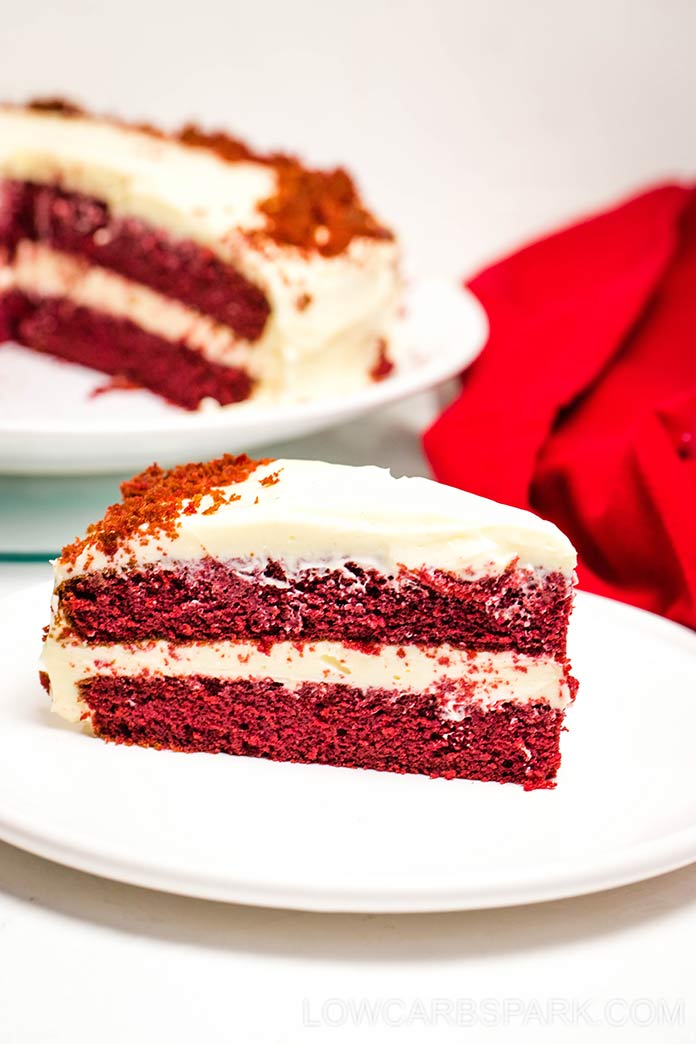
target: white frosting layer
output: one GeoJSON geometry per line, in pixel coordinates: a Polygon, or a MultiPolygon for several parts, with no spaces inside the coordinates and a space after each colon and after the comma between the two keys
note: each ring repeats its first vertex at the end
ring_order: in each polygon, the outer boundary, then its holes
{"type": "Polygon", "coordinates": [[[225,249],[222,240],[231,230],[247,230],[263,227],[264,218],[257,208],[258,202],[275,194],[276,172],[264,164],[246,162],[228,163],[207,149],[194,148],[100,119],[21,109],[0,109],[0,172],[7,178],[62,185],[63,189],[102,199],[115,216],[133,217],[166,230],[178,238],[190,238],[220,252],[225,249]]]}
{"type": "Polygon", "coordinates": [[[88,547],[73,564],[57,560],[56,582],[83,571],[131,564],[193,562],[207,556],[225,560],[247,559],[263,564],[267,558],[282,561],[288,570],[312,567],[334,569],[351,560],[389,575],[398,571],[399,567],[437,569],[469,576],[502,572],[516,561],[521,567],[572,574],[577,559],[571,542],[552,524],[528,513],[422,478],[393,478],[388,471],[374,467],[352,467],[315,461],[279,460],[257,468],[245,482],[226,488],[225,495],[238,498],[205,515],[213,500],[205,496],[193,514],[180,513],[176,539],[144,531],[110,558],[88,547]],[[277,483],[263,486],[263,480],[277,474],[277,483]]]}
{"type": "Polygon", "coordinates": [[[294,400],[351,391],[368,381],[380,338],[388,337],[399,304],[398,248],[394,242],[355,238],[340,256],[325,257],[268,241],[250,243],[246,233],[265,224],[257,205],[275,193],[276,172],[261,163],[227,163],[213,153],[100,120],[24,110],[0,109],[0,177],[58,184],[66,190],[83,193],[104,200],[115,217],[135,217],[179,239],[190,239],[212,250],[265,292],[272,311],[256,349],[265,356],[255,364],[264,372],[262,394],[294,400]],[[310,303],[304,308],[298,303],[308,298],[310,303]]]}
{"type": "Polygon", "coordinates": [[[389,343],[400,303],[402,287],[398,267],[398,248],[394,242],[355,238],[342,254],[328,258],[315,254],[307,255],[269,242],[262,250],[248,250],[239,255],[235,265],[248,278],[263,289],[271,305],[271,313],[261,340],[254,343],[257,349],[262,345],[274,362],[268,371],[275,375],[279,396],[294,401],[347,394],[371,381],[370,373],[377,360],[381,342],[389,343]],[[300,309],[299,302],[307,297],[311,303],[300,309]]]}
{"type": "Polygon", "coordinates": [[[562,665],[550,658],[528,656],[510,652],[468,652],[445,645],[430,649],[414,646],[383,646],[375,653],[367,653],[338,642],[321,641],[300,646],[291,642],[279,642],[263,652],[255,643],[223,641],[206,644],[171,645],[161,641],[126,646],[117,644],[101,646],[74,644],[49,636],[43,648],[42,667],[50,676],[53,710],[69,720],[77,722],[87,709],[79,697],[79,682],[100,675],[133,676],[148,672],[176,677],[199,675],[230,679],[272,679],[296,688],[304,682],[322,682],[397,690],[434,691],[443,683],[457,682],[457,690],[438,693],[444,716],[454,720],[463,717],[469,704],[487,707],[509,700],[516,703],[542,702],[562,710],[571,700],[562,665]]]}
{"type": "Polygon", "coordinates": [[[131,321],[146,331],[174,343],[182,343],[213,361],[232,366],[241,365],[252,372],[260,354],[256,349],[237,337],[231,329],[193,310],[142,285],[128,280],[104,268],[92,265],[78,257],[57,251],[41,243],[25,240],[18,245],[10,270],[11,284],[29,294],[67,299],[76,305],[90,308],[113,317],[131,321]]]}

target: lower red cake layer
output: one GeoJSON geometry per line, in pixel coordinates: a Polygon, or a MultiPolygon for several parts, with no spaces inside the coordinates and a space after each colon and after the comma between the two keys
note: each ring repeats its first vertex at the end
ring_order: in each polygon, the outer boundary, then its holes
{"type": "MultiPolygon", "coordinates": [[[[262,291],[206,248],[194,242],[173,240],[160,230],[149,227],[139,220],[113,218],[104,202],[80,194],[63,192],[59,187],[12,181],[0,182],[0,244],[12,249],[21,239],[39,241],[61,251],[78,255],[180,301],[228,326],[244,339],[256,340],[262,333],[270,311],[268,302],[262,291]]],[[[205,205],[204,194],[200,204],[205,205]]]]}
{"type": "Polygon", "coordinates": [[[91,710],[94,730],[103,738],[119,742],[194,752],[226,753],[295,762],[312,763],[434,776],[521,783],[527,790],[552,787],[560,763],[559,742],[564,714],[545,705],[502,704],[486,712],[474,703],[463,721],[444,720],[433,695],[310,683],[292,692],[274,680],[228,681],[206,677],[177,678],[157,677],[116,678],[103,676],[81,685],[82,695],[91,710]]]}
{"type": "Polygon", "coordinates": [[[19,291],[11,291],[0,298],[0,335],[36,350],[113,375],[119,375],[160,395],[185,409],[195,409],[204,398],[210,397],[223,405],[243,400],[251,394],[252,382],[245,370],[222,366],[207,360],[200,354],[181,344],[167,341],[148,332],[129,321],[75,305],[65,299],[57,298],[30,299],[19,291]]]}
{"type": "Polygon", "coordinates": [[[563,657],[573,590],[567,578],[558,573],[538,575],[522,569],[467,581],[443,572],[402,572],[393,578],[349,563],[344,569],[331,571],[309,570],[287,575],[279,562],[253,573],[236,572],[234,565],[209,558],[198,563],[166,569],[155,566],[127,572],[90,572],[64,582],[59,589],[61,609],[79,636],[94,643],[125,642],[161,638],[174,642],[223,639],[290,640],[329,640],[366,643],[439,645],[446,643],[473,649],[511,650],[563,657]]]}

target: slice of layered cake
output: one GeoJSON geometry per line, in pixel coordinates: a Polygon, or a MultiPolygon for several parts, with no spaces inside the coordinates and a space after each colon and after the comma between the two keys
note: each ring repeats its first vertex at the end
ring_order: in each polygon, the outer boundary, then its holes
{"type": "Polygon", "coordinates": [[[345,170],[315,171],[287,155],[258,153],[224,134],[205,134],[192,125],[175,134],[91,116],[63,102],[39,102],[27,107],[0,107],[0,337],[133,381],[190,410],[204,403],[230,404],[253,396],[291,401],[348,392],[390,372],[389,335],[400,297],[394,237],[366,209],[345,170]]]}
{"type": "Polygon", "coordinates": [[[521,783],[528,788],[552,786],[560,762],[559,741],[565,710],[575,693],[565,649],[576,560],[571,544],[555,526],[527,513],[422,479],[394,479],[387,471],[291,460],[260,461],[228,456],[205,464],[190,464],[165,472],[155,465],[123,486],[123,498],[56,560],[52,620],[42,656],[44,679],[57,712],[73,722],[87,721],[103,739],[188,751],[224,752],[283,760],[521,783]]]}

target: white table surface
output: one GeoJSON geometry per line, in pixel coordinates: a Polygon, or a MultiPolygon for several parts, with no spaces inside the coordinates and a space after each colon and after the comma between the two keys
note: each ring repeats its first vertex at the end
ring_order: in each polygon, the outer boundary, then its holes
{"type": "MultiPolygon", "coordinates": [[[[120,1044],[124,1041],[213,1044],[367,1040],[442,1041],[596,1042],[647,1041],[663,1044],[696,1041],[694,942],[696,935],[696,866],[632,886],[592,896],[520,908],[447,914],[391,916],[321,915],[230,906],[170,896],[90,877],[0,844],[0,1040],[5,1044],[120,1044]]],[[[405,403],[375,419],[354,423],[275,451],[342,461],[391,463],[394,470],[427,473],[417,435],[447,393],[443,390],[405,403]]],[[[0,596],[49,575],[46,564],[0,564],[0,596]]]]}

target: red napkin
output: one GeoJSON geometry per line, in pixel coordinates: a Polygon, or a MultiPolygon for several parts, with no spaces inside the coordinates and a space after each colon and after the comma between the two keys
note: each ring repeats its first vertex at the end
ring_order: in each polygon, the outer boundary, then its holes
{"type": "Polygon", "coordinates": [[[533,510],[562,527],[580,551],[580,587],[626,601],[696,628],[696,188],[667,184],[534,244],[482,272],[468,284],[488,311],[492,333],[483,353],[464,376],[461,395],[423,436],[427,455],[438,480],[508,503],[533,510]]]}

